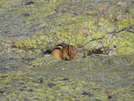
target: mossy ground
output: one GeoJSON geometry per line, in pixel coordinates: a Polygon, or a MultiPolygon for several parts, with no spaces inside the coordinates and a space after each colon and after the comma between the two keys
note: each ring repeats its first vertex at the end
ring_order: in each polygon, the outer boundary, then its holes
{"type": "Polygon", "coordinates": [[[102,48],[103,51],[105,48],[109,48],[108,53],[110,55],[118,55],[133,54],[134,46],[133,40],[134,40],[133,30],[134,18],[133,14],[134,10],[134,3],[131,1],[105,1],[101,2],[89,1],[79,1],[59,0],[43,1],[45,0],[33,1],[29,1],[21,0],[23,1],[14,0],[6,1],[2,0],[0,5],[2,5],[0,9],[2,14],[1,19],[2,23],[2,36],[10,36],[14,39],[13,37],[20,37],[17,39],[21,42],[14,45],[19,48],[28,49],[47,49],[53,47],[57,44],[63,42],[74,45],[83,47],[83,49],[89,50],[93,49],[102,48]],[[8,19],[8,21],[5,20],[8,19]]]}
{"type": "Polygon", "coordinates": [[[47,101],[118,101],[122,101],[124,100],[129,101],[133,100],[134,91],[133,87],[134,73],[133,65],[134,61],[134,15],[134,2],[130,0],[126,0],[118,1],[117,0],[107,1],[103,0],[102,2],[97,1],[79,0],[78,1],[72,0],[34,0],[30,1],[22,0],[0,0],[0,19],[1,23],[0,24],[1,28],[0,35],[0,94],[0,100],[11,101],[21,100],[22,101],[40,101],[38,100],[47,101]],[[48,55],[43,55],[43,51],[50,49],[62,42],[69,44],[76,45],[80,56],[76,59],[71,61],[64,61],[56,59],[52,56],[48,55]],[[87,54],[87,52],[93,49],[100,49],[105,53],[109,55],[91,56],[87,56],[83,58],[83,54],[87,54]]]}
{"type": "Polygon", "coordinates": [[[6,73],[1,73],[1,97],[0,99],[11,100],[20,100],[25,101],[26,99],[31,100],[41,100],[48,101],[46,100],[63,101],[70,101],[68,100],[75,101],[88,100],[97,101],[95,100],[104,101],[123,100],[132,101],[134,92],[133,91],[133,75],[134,77],[133,68],[133,60],[134,56],[120,56],[114,57],[116,56],[109,57],[105,56],[93,57],[87,57],[82,59],[78,59],[70,61],[64,61],[57,59],[56,59],[51,56],[47,57],[39,57],[32,61],[28,63],[25,62],[25,68],[23,68],[18,71],[13,71],[6,73]],[[113,96],[108,97],[108,94],[113,94],[113,96]]]}

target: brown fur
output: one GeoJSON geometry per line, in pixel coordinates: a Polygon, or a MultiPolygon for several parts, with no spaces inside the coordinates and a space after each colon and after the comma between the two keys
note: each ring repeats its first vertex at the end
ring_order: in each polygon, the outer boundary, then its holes
{"type": "Polygon", "coordinates": [[[58,45],[53,49],[52,54],[53,56],[60,59],[67,60],[75,59],[76,57],[76,47],[71,45],[68,45],[64,43],[62,43],[58,45]]]}
{"type": "Polygon", "coordinates": [[[74,46],[69,45],[69,52],[70,56],[69,54],[69,59],[75,59],[76,57],[76,47],[74,46]]]}

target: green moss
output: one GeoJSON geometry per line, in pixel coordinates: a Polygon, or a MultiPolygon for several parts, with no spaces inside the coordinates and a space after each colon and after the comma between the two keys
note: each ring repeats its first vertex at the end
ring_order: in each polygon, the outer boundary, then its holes
{"type": "MultiPolygon", "coordinates": [[[[11,12],[9,12],[11,15],[22,19],[16,20],[15,19],[15,23],[21,23],[20,28],[22,27],[27,30],[32,29],[39,30],[32,34],[36,35],[29,38],[23,38],[20,43],[16,45],[17,47],[25,49],[46,49],[54,46],[60,43],[64,42],[72,45],[81,46],[89,50],[95,48],[99,47],[97,46],[107,47],[120,46],[115,50],[115,54],[123,54],[131,53],[133,49],[132,42],[134,42],[127,39],[122,39],[127,37],[122,36],[118,35],[123,38],[115,37],[109,38],[105,35],[108,33],[114,32],[114,30],[118,30],[126,28],[130,28],[134,21],[132,17],[133,16],[134,4],[131,4],[131,6],[127,8],[129,12],[125,15],[129,18],[123,20],[117,21],[111,20],[112,17],[116,17],[115,18],[119,15],[124,13],[124,9],[121,9],[121,8],[114,5],[113,6],[108,8],[108,9],[102,7],[101,8],[102,4],[98,4],[98,8],[95,4],[91,4],[91,8],[86,5],[85,2],[86,0],[81,2],[81,0],[75,3],[82,2],[79,4],[83,6],[79,6],[73,2],[68,3],[69,0],[45,0],[47,1],[42,0],[34,1],[34,4],[30,5],[26,5],[22,3],[26,3],[23,1],[17,1],[13,2],[9,0],[6,2],[2,0],[0,5],[1,5],[3,9],[5,7],[11,3],[10,8],[11,12]],[[47,28],[51,30],[50,31],[49,33],[45,33],[45,29],[43,28],[47,28]],[[116,12],[116,10],[112,10],[115,8],[119,8],[119,12],[116,12]],[[126,53],[125,53],[120,50],[124,49],[128,52],[126,53]],[[60,12],[65,9],[66,10],[68,11],[65,12],[60,12]],[[86,30],[86,35],[84,35],[84,31],[82,30],[86,30]],[[98,15],[96,14],[100,13],[100,12],[103,14],[98,15]],[[24,16],[25,14],[29,14],[28,16],[24,16]],[[23,5],[18,6],[18,4],[23,4],[23,5]],[[65,2],[68,5],[64,5],[65,2]],[[105,12],[101,12],[102,10],[105,12]]],[[[128,37],[131,38],[133,37],[128,37]]]]}
{"type": "MultiPolygon", "coordinates": [[[[2,59],[9,59],[6,64],[2,64],[2,70],[10,70],[6,73],[0,73],[0,89],[4,91],[4,94],[1,93],[1,98],[7,98],[7,100],[19,100],[23,101],[27,99],[32,100],[61,101],[73,101],[77,100],[81,101],[96,100],[100,100],[107,101],[108,99],[107,94],[112,93],[115,95],[109,100],[117,101],[128,100],[133,100],[132,82],[133,80],[133,65],[134,61],[133,57],[134,49],[134,37],[133,33],[125,31],[121,31],[113,34],[114,30],[118,30],[131,27],[130,26],[134,21],[131,17],[133,14],[134,7],[130,8],[128,7],[130,14],[128,14],[129,18],[121,21],[109,22],[110,17],[108,16],[104,17],[100,15],[96,15],[107,11],[103,14],[109,14],[113,17],[112,10],[114,9],[109,6],[108,11],[104,8],[100,8],[101,3],[100,2],[99,7],[90,2],[91,8],[85,4],[81,5],[85,0],[81,2],[76,2],[79,4],[75,4],[74,0],[33,0],[35,4],[29,5],[24,5],[25,1],[21,1],[7,0],[7,3],[3,0],[0,5],[2,10],[7,8],[7,5],[10,5],[10,12],[8,12],[11,16],[15,16],[16,19],[14,24],[22,23],[17,27],[28,30],[34,29],[39,31],[31,32],[31,36],[24,37],[20,39],[20,43],[16,44],[16,48],[11,48],[9,44],[11,42],[3,43],[2,41],[2,46],[4,45],[8,51],[1,52],[2,59]],[[70,61],[64,61],[57,59],[52,56],[40,56],[41,49],[46,49],[50,48],[62,42],[66,42],[65,43],[78,46],[82,46],[88,50],[100,47],[108,47],[114,50],[114,55],[121,55],[119,56],[100,56],[94,57],[78,58],[74,60],[70,61]],[[64,13],[60,12],[64,4],[67,4],[67,8],[64,9],[69,10],[64,13]],[[20,69],[17,71],[10,71],[11,67],[16,67],[20,69]],[[50,32],[46,33],[44,28],[50,28],[50,32]],[[21,49],[34,49],[34,51],[25,51],[21,49]],[[83,30],[86,30],[87,35],[83,34],[83,30]],[[72,15],[75,11],[77,14],[72,15]],[[30,15],[24,16],[25,13],[30,15]],[[86,12],[90,14],[86,16],[86,12]],[[106,34],[110,34],[109,38],[106,34]],[[27,61],[32,58],[34,60],[27,61]],[[101,12],[97,10],[104,10],[101,12]],[[13,58],[7,58],[9,57],[14,57],[13,58]],[[7,52],[9,54],[4,54],[7,52]]],[[[122,14],[125,9],[121,9],[113,16],[118,16],[118,14],[122,14]]],[[[115,5],[111,7],[116,7],[115,5]]]]}
{"type": "Polygon", "coordinates": [[[125,19],[117,22],[116,24],[117,28],[122,29],[126,28],[130,28],[130,24],[131,26],[134,22],[134,19],[132,18],[128,19],[125,19]]]}
{"type": "Polygon", "coordinates": [[[6,8],[8,4],[8,2],[6,1],[0,1],[0,12],[2,10],[6,10],[6,8]]]}
{"type": "Polygon", "coordinates": [[[111,40],[113,40],[111,44],[112,44],[112,45],[117,47],[115,51],[115,55],[121,55],[130,54],[134,54],[133,49],[134,51],[134,42],[133,44],[134,40],[134,36],[133,33],[129,32],[120,32],[119,34],[120,38],[118,37],[119,38],[115,37],[111,40]]]}
{"type": "Polygon", "coordinates": [[[126,85],[126,83],[128,83],[132,81],[133,80],[132,75],[133,77],[132,68],[133,61],[133,56],[129,57],[129,56],[114,57],[114,56],[109,57],[107,56],[101,57],[88,57],[81,59],[77,59],[73,61],[61,61],[56,59],[52,60],[52,58],[48,57],[38,58],[38,66],[34,66],[33,68],[28,69],[29,65],[30,64],[25,64],[27,68],[26,70],[22,70],[9,72],[5,74],[6,73],[0,73],[1,81],[0,86],[2,89],[6,89],[2,95],[1,93],[1,98],[6,98],[10,100],[18,99],[19,100],[30,99],[35,100],[40,100],[44,99],[49,100],[65,100],[67,99],[72,101],[78,99],[82,101],[89,100],[96,100],[94,99],[103,100],[108,100],[108,98],[107,94],[111,93],[114,94],[111,99],[114,100],[133,99],[132,85],[130,84],[126,85]],[[101,63],[103,59],[103,64],[101,64],[101,63]],[[119,65],[123,65],[120,67],[119,69],[119,65]],[[42,79],[42,82],[40,82],[40,79],[42,79]],[[97,66],[98,64],[99,68],[95,66],[97,66]],[[118,63],[123,63],[124,64],[120,64],[118,63]],[[64,68],[64,70],[61,69],[64,68]],[[120,80],[117,79],[120,78],[120,80]]]}
{"type": "Polygon", "coordinates": [[[41,36],[38,38],[35,36],[30,37],[29,39],[25,39],[19,43],[15,45],[17,46],[15,47],[18,47],[24,49],[40,49],[45,48],[46,45],[48,40],[48,36],[41,36]]]}

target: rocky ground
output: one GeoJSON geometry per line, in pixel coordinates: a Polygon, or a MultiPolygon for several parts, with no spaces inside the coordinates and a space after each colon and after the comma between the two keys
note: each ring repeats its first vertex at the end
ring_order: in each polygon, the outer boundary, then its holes
{"type": "Polygon", "coordinates": [[[124,0],[120,1],[116,0],[56,0],[34,0],[30,1],[24,0],[1,0],[0,3],[0,78],[0,100],[5,101],[134,101],[134,63],[134,0],[124,0]],[[65,61],[54,58],[51,54],[44,53],[45,51],[53,48],[57,44],[63,42],[77,46],[77,59],[69,61],[65,61]]]}

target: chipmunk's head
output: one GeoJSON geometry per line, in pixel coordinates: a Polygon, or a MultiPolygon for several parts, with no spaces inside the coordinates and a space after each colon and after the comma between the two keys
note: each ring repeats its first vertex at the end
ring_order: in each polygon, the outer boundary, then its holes
{"type": "Polygon", "coordinates": [[[76,57],[76,47],[71,45],[66,45],[63,49],[63,59],[65,60],[69,60],[77,58],[76,57]]]}
{"type": "Polygon", "coordinates": [[[75,59],[76,57],[76,47],[71,45],[68,46],[69,50],[68,48],[69,52],[68,50],[69,59],[75,59]]]}

